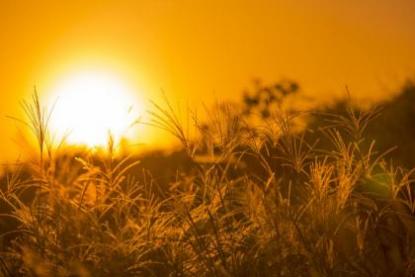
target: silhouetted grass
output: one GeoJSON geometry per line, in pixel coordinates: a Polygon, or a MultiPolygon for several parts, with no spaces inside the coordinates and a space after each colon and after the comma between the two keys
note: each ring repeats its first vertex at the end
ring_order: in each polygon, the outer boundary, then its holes
{"type": "Polygon", "coordinates": [[[384,159],[385,153],[376,151],[376,144],[364,134],[378,110],[356,111],[350,105],[343,114],[323,114],[327,124],[312,131],[331,144],[325,148],[296,128],[296,119],[303,114],[285,110],[280,106],[260,114],[263,118],[259,121],[248,117],[242,107],[220,104],[210,110],[207,122],[193,122],[198,135],[191,138],[172,107],[154,104],[153,123],[176,136],[182,144],[186,167],[175,171],[162,185],[157,178],[166,168],[161,166],[151,173],[145,170],[139,172],[140,162],[132,157],[117,157],[114,153],[114,143],[110,137],[105,155],[70,154],[58,155],[47,140],[47,119],[38,100],[35,96],[32,104],[24,105],[29,117],[28,124],[38,138],[39,158],[30,164],[23,164],[21,169],[9,172],[3,180],[0,191],[1,233],[0,273],[5,276],[300,276],[413,276],[415,272],[415,207],[414,172],[396,166],[384,159]],[[48,145],[48,155],[44,155],[44,145],[48,145]]]}

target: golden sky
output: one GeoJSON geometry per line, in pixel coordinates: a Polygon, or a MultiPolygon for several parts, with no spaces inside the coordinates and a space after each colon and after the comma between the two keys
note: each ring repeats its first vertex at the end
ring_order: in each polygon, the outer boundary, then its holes
{"type": "Polygon", "coordinates": [[[250,86],[252,78],[260,78],[267,82],[276,81],[283,77],[295,78],[308,93],[322,97],[328,97],[335,92],[341,93],[345,85],[349,86],[353,94],[360,97],[371,97],[385,94],[400,84],[405,78],[415,76],[415,0],[350,0],[346,1],[310,0],[203,1],[167,0],[136,1],[120,0],[23,1],[15,0],[1,0],[0,5],[0,91],[1,125],[0,150],[3,156],[0,160],[16,157],[13,139],[16,124],[7,119],[5,115],[18,115],[18,103],[32,92],[32,87],[36,85],[41,95],[47,98],[51,86],[70,72],[93,67],[115,72],[132,85],[142,101],[149,99],[159,99],[161,89],[171,98],[198,103],[216,98],[236,98],[243,89],[250,86]]]}

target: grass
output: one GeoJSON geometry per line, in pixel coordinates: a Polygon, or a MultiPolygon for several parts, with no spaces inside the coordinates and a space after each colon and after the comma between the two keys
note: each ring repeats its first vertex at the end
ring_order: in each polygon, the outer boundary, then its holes
{"type": "Polygon", "coordinates": [[[100,156],[65,153],[65,149],[57,149],[50,145],[47,127],[48,116],[35,95],[32,102],[23,105],[30,121],[24,123],[37,135],[38,158],[6,174],[0,186],[0,273],[5,276],[415,276],[415,206],[414,171],[401,168],[386,160],[385,153],[378,153],[374,142],[365,136],[365,130],[379,111],[356,112],[351,106],[346,114],[325,114],[326,126],[313,131],[328,140],[330,145],[322,145],[296,129],[295,124],[298,114],[279,110],[261,121],[249,119],[237,106],[221,104],[211,109],[207,122],[193,122],[198,135],[192,137],[171,106],[153,105],[153,123],[178,137],[187,158],[187,170],[177,170],[165,184],[158,183],[157,170],[151,173],[144,168],[139,169],[140,159],[114,156],[114,141],[109,139],[107,154],[100,156]]]}

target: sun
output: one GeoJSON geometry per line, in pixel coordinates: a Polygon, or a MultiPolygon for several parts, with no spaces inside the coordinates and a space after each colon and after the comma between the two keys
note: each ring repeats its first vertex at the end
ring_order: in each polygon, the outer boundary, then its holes
{"type": "Polygon", "coordinates": [[[70,75],[57,82],[57,84],[51,91],[50,97],[51,115],[49,127],[53,135],[62,139],[64,138],[66,143],[84,145],[92,147],[99,146],[103,146],[107,143],[109,134],[110,134],[116,139],[129,136],[132,124],[136,121],[139,116],[138,110],[139,102],[134,91],[120,78],[116,74],[99,71],[82,71],[70,75]]]}

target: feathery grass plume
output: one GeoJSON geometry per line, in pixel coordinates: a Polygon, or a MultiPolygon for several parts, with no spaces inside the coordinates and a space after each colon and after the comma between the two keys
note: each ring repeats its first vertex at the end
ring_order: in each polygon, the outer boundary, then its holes
{"type": "Polygon", "coordinates": [[[166,131],[175,137],[180,141],[182,145],[189,155],[189,156],[193,156],[196,149],[194,145],[192,145],[190,134],[191,130],[189,115],[189,113],[185,113],[187,114],[185,125],[183,124],[182,120],[164,94],[164,103],[167,107],[165,108],[158,104],[153,101],[151,102],[154,110],[148,111],[151,117],[151,121],[148,124],[166,131]]]}
{"type": "Polygon", "coordinates": [[[163,185],[160,176],[168,169],[157,164],[155,171],[144,166],[144,161],[132,156],[115,155],[115,141],[109,135],[106,153],[62,151],[58,154],[48,149],[48,116],[35,95],[34,106],[24,105],[30,119],[26,125],[37,135],[40,158],[46,150],[53,159],[39,159],[38,167],[27,167],[22,163],[21,169],[1,179],[0,188],[0,273],[6,276],[298,276],[383,276],[387,273],[398,277],[415,275],[415,214],[414,171],[401,168],[388,161],[364,131],[377,112],[356,112],[351,106],[347,114],[326,115],[325,127],[314,131],[322,138],[326,137],[331,145],[321,145],[294,127],[295,114],[272,113],[257,126],[245,119],[240,106],[221,104],[208,111],[207,121],[192,120],[200,135],[190,135],[190,126],[184,126],[180,116],[167,101],[166,109],[154,102],[151,123],[175,135],[183,145],[181,151],[190,158],[182,167],[176,166],[163,185]]]}
{"type": "Polygon", "coordinates": [[[43,166],[44,162],[44,158],[45,150],[50,158],[52,154],[52,142],[50,134],[48,128],[49,121],[52,114],[53,106],[51,110],[41,104],[37,90],[34,87],[34,91],[31,98],[31,101],[22,101],[21,104],[22,109],[27,119],[20,119],[15,117],[9,116],[9,117],[23,124],[28,130],[32,132],[35,137],[37,145],[39,152],[39,158],[40,166],[43,166]]]}

